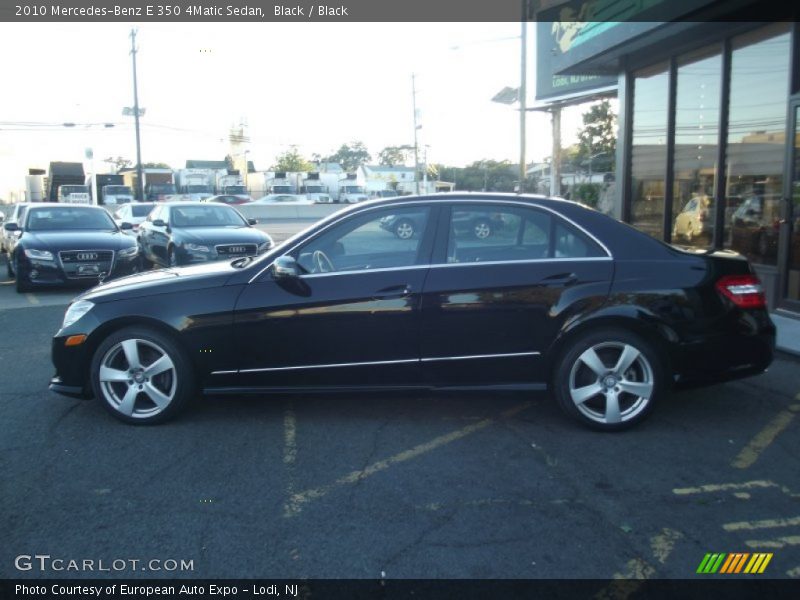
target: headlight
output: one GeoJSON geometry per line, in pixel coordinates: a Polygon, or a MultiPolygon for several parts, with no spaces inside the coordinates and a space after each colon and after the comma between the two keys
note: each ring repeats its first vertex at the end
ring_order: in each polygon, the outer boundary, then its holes
{"type": "Polygon", "coordinates": [[[128,258],[137,255],[139,250],[137,246],[133,246],[128,248],[123,249],[118,252],[118,256],[122,258],[128,258]]]}
{"type": "Polygon", "coordinates": [[[209,246],[190,243],[184,244],[184,248],[189,251],[200,252],[209,252],[209,246]]]}
{"type": "Polygon", "coordinates": [[[94,304],[89,301],[83,300],[71,304],[66,311],[62,325],[62,329],[68,327],[77,321],[93,308],[94,304]]]}
{"type": "Polygon", "coordinates": [[[33,249],[25,249],[24,252],[27,257],[33,259],[53,261],[53,255],[50,251],[46,251],[33,249]]]}

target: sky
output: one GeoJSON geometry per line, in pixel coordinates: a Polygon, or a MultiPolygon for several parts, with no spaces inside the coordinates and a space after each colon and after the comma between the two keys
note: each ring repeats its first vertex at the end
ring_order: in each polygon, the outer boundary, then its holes
{"type": "MultiPolygon", "coordinates": [[[[377,163],[377,155],[385,146],[414,144],[412,78],[415,74],[420,147],[429,161],[459,167],[483,159],[519,161],[519,113],[514,107],[490,101],[503,87],[520,85],[520,23],[314,23],[290,23],[0,24],[0,79],[4,91],[0,96],[0,199],[23,187],[28,167],[46,168],[50,161],[83,161],[87,147],[93,149],[98,173],[110,168],[102,159],[119,156],[135,161],[134,118],[121,115],[123,107],[134,105],[129,30],[137,27],[139,105],[147,111],[141,120],[142,162],[165,162],[174,168],[184,168],[186,159],[221,160],[231,151],[227,139],[230,128],[244,123],[250,157],[258,170],[269,170],[277,155],[295,145],[304,157],[334,153],[344,142],[363,141],[377,163]]],[[[527,115],[527,162],[551,155],[550,116],[536,112],[527,115]]],[[[535,25],[528,25],[528,102],[533,103],[535,93],[535,25]]],[[[565,145],[573,140],[581,118],[575,110],[561,118],[565,145]]]]}

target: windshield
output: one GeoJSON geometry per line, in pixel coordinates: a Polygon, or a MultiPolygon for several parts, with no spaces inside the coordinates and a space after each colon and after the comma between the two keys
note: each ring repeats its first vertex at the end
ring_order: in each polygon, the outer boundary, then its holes
{"type": "Polygon", "coordinates": [[[152,210],[155,204],[149,203],[142,204],[132,204],[132,217],[146,217],[152,210]]]}
{"type": "Polygon", "coordinates": [[[305,187],[307,193],[324,193],[325,191],[324,187],[320,185],[306,185],[306,189],[305,187]]]}
{"type": "Polygon", "coordinates": [[[289,185],[276,185],[272,186],[272,193],[293,193],[293,187],[289,185]]]}
{"type": "Polygon", "coordinates": [[[171,211],[171,225],[174,227],[202,227],[225,226],[234,226],[238,227],[248,225],[242,216],[235,210],[224,205],[206,205],[202,206],[185,206],[173,207],[171,211]]]}
{"type": "Polygon", "coordinates": [[[127,186],[115,185],[104,186],[105,195],[132,195],[131,189],[127,186]]]}
{"type": "Polygon", "coordinates": [[[29,212],[27,218],[27,231],[33,231],[95,230],[118,230],[110,215],[103,209],[68,207],[49,207],[47,208],[32,208],[29,212]]]}
{"type": "Polygon", "coordinates": [[[364,188],[361,186],[344,186],[343,191],[346,193],[364,193],[364,188]]]}
{"type": "Polygon", "coordinates": [[[210,186],[206,185],[186,185],[186,193],[211,193],[210,186]]]}
{"type": "Polygon", "coordinates": [[[155,194],[176,194],[176,189],[173,184],[154,184],[150,186],[150,193],[155,194]]]}
{"type": "Polygon", "coordinates": [[[246,194],[246,188],[242,185],[234,185],[225,187],[225,192],[229,194],[246,194]]]}
{"type": "Polygon", "coordinates": [[[59,187],[59,194],[66,195],[76,193],[83,193],[88,194],[89,192],[87,186],[79,185],[64,185],[59,187]]]}

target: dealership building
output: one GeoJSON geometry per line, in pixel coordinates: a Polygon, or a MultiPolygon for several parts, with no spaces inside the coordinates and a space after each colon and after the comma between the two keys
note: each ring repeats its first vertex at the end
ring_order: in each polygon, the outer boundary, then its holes
{"type": "Polygon", "coordinates": [[[683,2],[601,0],[585,2],[541,1],[537,13],[537,101],[539,108],[557,113],[562,106],[605,95],[616,95],[619,104],[615,181],[610,213],[655,238],[699,250],[733,250],[748,257],[764,284],[773,315],[800,319],[800,136],[796,127],[800,116],[800,30],[792,15],[766,15],[763,2],[698,0],[683,2]],[[613,18],[624,4],[628,12],[613,18]]]}

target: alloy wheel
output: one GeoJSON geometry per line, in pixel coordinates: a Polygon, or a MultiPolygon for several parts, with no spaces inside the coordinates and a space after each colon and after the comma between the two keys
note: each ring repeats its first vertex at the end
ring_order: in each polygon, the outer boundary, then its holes
{"type": "Polygon", "coordinates": [[[169,407],[175,397],[178,382],[175,363],[166,350],[152,341],[140,339],[126,339],[112,346],[101,359],[98,378],[101,392],[109,406],[124,416],[143,419],[156,416],[169,407]]]}
{"type": "Polygon", "coordinates": [[[476,238],[480,239],[484,239],[488,238],[491,234],[491,226],[485,221],[478,221],[474,226],[473,231],[476,238]]]}
{"type": "Polygon", "coordinates": [[[587,418],[599,424],[610,425],[622,423],[635,418],[646,409],[652,398],[655,390],[655,381],[653,369],[644,353],[631,344],[620,342],[604,342],[593,345],[583,352],[575,361],[571,369],[568,382],[570,398],[579,412],[587,418]]]}
{"type": "Polygon", "coordinates": [[[406,220],[404,220],[396,225],[395,229],[395,233],[398,238],[403,239],[410,239],[414,233],[414,229],[412,223],[406,220]]]}

